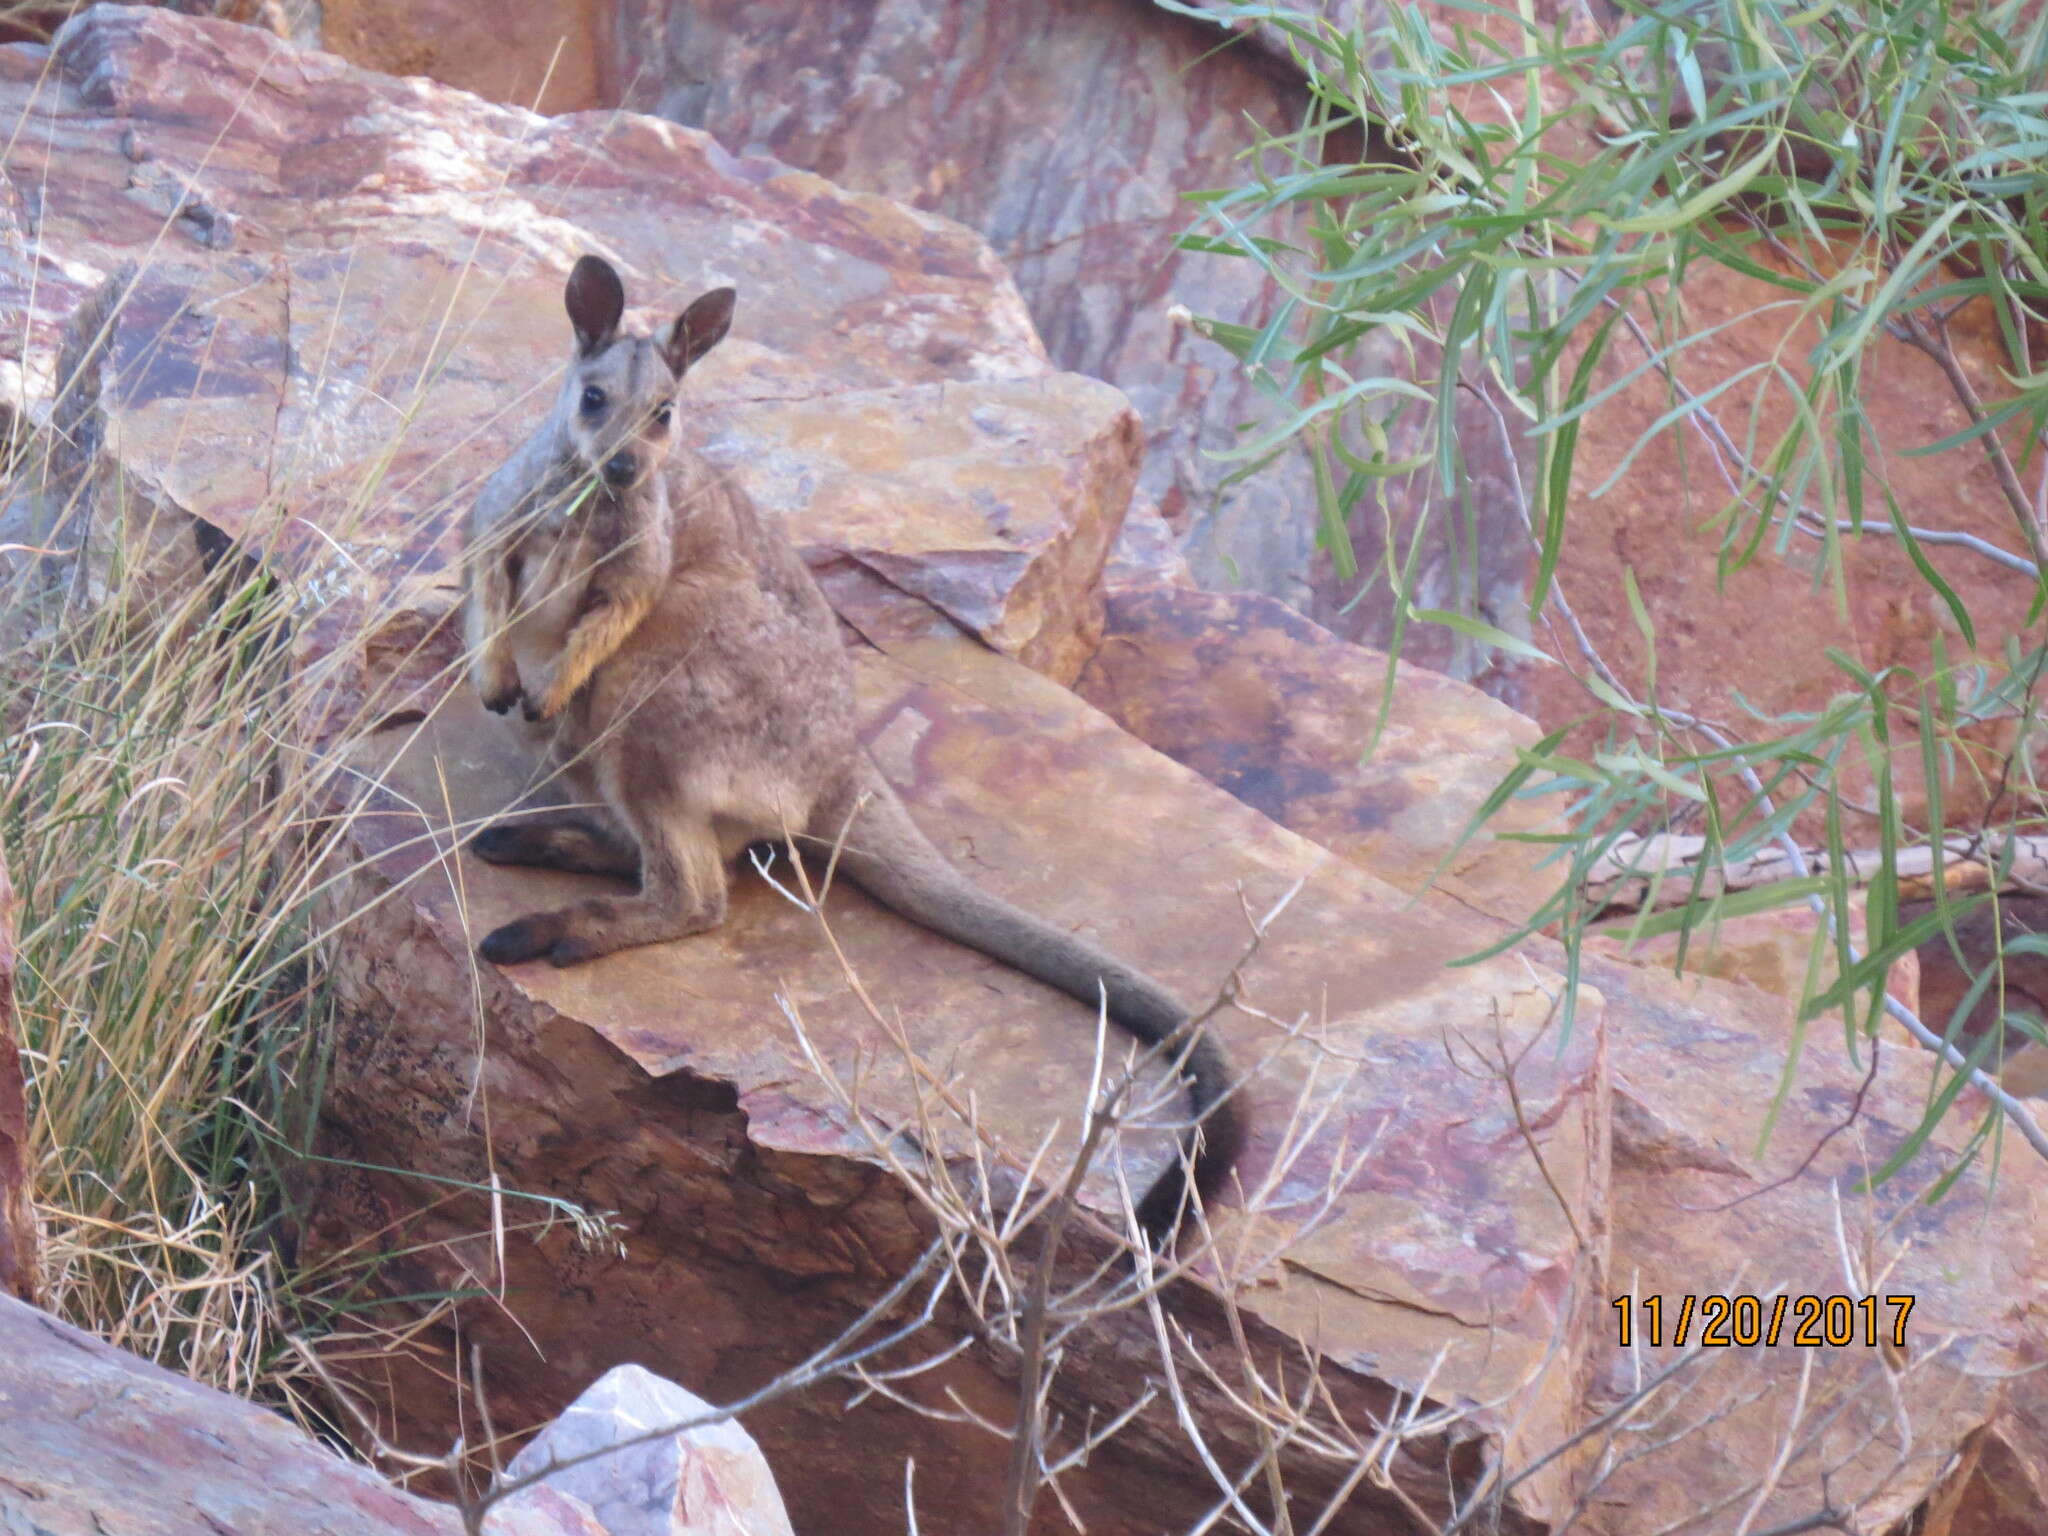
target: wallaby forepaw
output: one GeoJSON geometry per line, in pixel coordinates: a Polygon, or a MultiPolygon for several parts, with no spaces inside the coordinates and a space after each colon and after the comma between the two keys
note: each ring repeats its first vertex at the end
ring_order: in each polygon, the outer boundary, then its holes
{"type": "Polygon", "coordinates": [[[507,692],[484,695],[482,702],[486,709],[495,714],[504,715],[517,703],[523,702],[523,695],[521,690],[515,687],[507,692]]]}
{"type": "Polygon", "coordinates": [[[522,700],[524,718],[528,723],[544,722],[552,719],[561,712],[568,702],[566,697],[551,689],[536,702],[530,698],[522,700]]]}

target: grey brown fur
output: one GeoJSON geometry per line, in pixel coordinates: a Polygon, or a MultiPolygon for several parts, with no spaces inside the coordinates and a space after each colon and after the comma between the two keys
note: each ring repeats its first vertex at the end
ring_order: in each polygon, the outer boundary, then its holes
{"type": "MultiPolygon", "coordinates": [[[[1180,1055],[1200,1127],[1186,1148],[1203,1196],[1218,1192],[1244,1139],[1223,1053],[1206,1031],[1187,1041],[1188,1013],[1159,983],[1072,934],[980,890],[954,869],[920,832],[857,738],[852,673],[830,607],[794,549],[737,487],[676,441],[674,395],[684,371],[726,333],[733,292],[717,289],[653,335],[622,329],[623,289],[609,265],[583,257],[565,291],[578,348],[549,418],[487,485],[472,513],[464,552],[473,678],[486,705],[502,713],[513,705],[550,733],[550,748],[579,798],[604,808],[493,824],[472,845],[482,859],[638,878],[637,895],[603,896],[507,923],[482,940],[480,955],[501,965],[544,958],[559,966],[712,929],[725,917],[728,863],[753,842],[797,837],[817,848],[841,843],[838,868],[890,909],[1095,1005],[1102,987],[1112,1019],[1142,1041],[1180,1055]]],[[[1172,1236],[1186,1199],[1186,1167],[1178,1158],[1143,1197],[1138,1215],[1155,1242],[1172,1236]]]]}

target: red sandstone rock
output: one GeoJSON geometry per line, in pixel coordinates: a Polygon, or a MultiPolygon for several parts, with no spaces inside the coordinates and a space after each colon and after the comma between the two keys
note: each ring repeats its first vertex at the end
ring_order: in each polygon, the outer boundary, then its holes
{"type": "Polygon", "coordinates": [[[1553,804],[1515,801],[1438,871],[1514,761],[1513,748],[1532,746],[1541,734],[1533,722],[1462,683],[1396,662],[1391,715],[1377,727],[1388,683],[1388,657],[1349,644],[1270,598],[1134,586],[1111,594],[1104,638],[1076,685],[1078,692],[1149,745],[1193,769],[1283,825],[1313,830],[1316,840],[1411,894],[1431,888],[1496,919],[1519,923],[1544,907],[1563,876],[1544,846],[1503,841],[1499,833],[1560,831],[1553,804]]]}
{"type": "MultiPolygon", "coordinates": [[[[921,1221],[845,1115],[802,1070],[776,997],[788,998],[825,1057],[849,1080],[864,1061],[862,1108],[894,1125],[912,1108],[907,1067],[856,1001],[809,918],[751,879],[740,883],[727,924],[699,939],[627,952],[571,971],[475,969],[467,937],[586,882],[436,859],[447,833],[510,802],[530,773],[525,758],[464,691],[410,744],[399,730],[364,763],[388,788],[348,833],[365,862],[334,893],[335,911],[365,909],[332,971],[345,1015],[330,1111],[339,1153],[474,1181],[488,1175],[463,1107],[480,1070],[489,1090],[493,1167],[505,1181],[622,1213],[627,1256],[581,1253],[566,1232],[507,1256],[522,1326],[547,1344],[541,1361],[487,1308],[466,1319],[466,1338],[488,1340],[500,1413],[518,1420],[553,1410],[581,1379],[624,1358],[652,1362],[713,1400],[753,1389],[829,1336],[920,1246],[921,1221]],[[478,986],[491,1027],[489,1062],[477,1061],[467,1010],[478,986]]],[[[938,843],[994,891],[1078,926],[1198,998],[1214,992],[1245,943],[1237,889],[1260,911],[1302,877],[1308,881],[1248,972],[1249,993],[1282,1019],[1306,1010],[1340,1060],[1368,1061],[1295,1163],[1280,1193],[1312,1197],[1345,1145],[1383,1147],[1322,1225],[1239,1293],[1259,1350],[1313,1339],[1341,1402],[1361,1403],[1445,1360],[1437,1388],[1480,1400],[1505,1392],[1529,1417],[1514,1433],[1523,1451],[1560,1434],[1572,1409],[1562,1386],[1587,1341],[1571,1300],[1577,1241],[1604,1204],[1600,1004],[1589,997],[1562,1061],[1546,1046],[1526,1061],[1519,1086],[1565,1208],[1527,1156],[1509,1104],[1448,1064],[1440,1035],[1448,1023],[1490,1038],[1492,1008],[1514,1041],[1541,1024],[1546,1002],[1519,960],[1445,972],[1455,938],[1383,886],[1146,751],[1075,698],[1013,662],[951,640],[907,640],[861,669],[875,753],[938,843]],[[1556,1338],[1567,1363],[1522,1386],[1556,1338]]],[[[1032,1147],[1057,1119],[1072,1125],[1088,1077],[1088,1020],[1069,1001],[883,913],[851,891],[832,896],[832,928],[878,1004],[1007,1148],[1032,1147]]],[[[751,1417],[798,1520],[877,1530],[901,1513],[884,1500],[855,1514],[823,1492],[849,1474],[830,1401],[802,1397],[751,1417]]],[[[1200,1484],[1158,1430],[1105,1448],[1066,1488],[1089,1518],[1130,1531],[1198,1513],[1200,1484]]],[[[989,1441],[870,1404],[853,1430],[866,1456],[892,1466],[914,1453],[926,1516],[989,1517],[989,1441]]],[[[1242,1015],[1220,1021],[1240,1060],[1270,1058],[1248,1089],[1259,1129],[1244,1174],[1255,1185],[1278,1155],[1291,1104],[1314,1070],[1333,1092],[1347,1069],[1242,1015]]],[[[1121,1404],[1145,1374],[1141,1320],[1110,1318],[1073,1345],[1065,1411],[1121,1404]]],[[[457,1282],[483,1211],[456,1200],[414,1219],[389,1284],[431,1291],[457,1282]]],[[[402,1180],[352,1174],[331,1179],[319,1247],[406,1217],[419,1203],[402,1180]]],[[[972,1401],[1001,1400],[999,1364],[971,1351],[943,1377],[972,1401]]],[[[1260,1245],[1286,1236],[1306,1213],[1273,1207],[1241,1233],[1260,1245]]],[[[1199,1297],[1175,1301],[1201,1348],[1227,1349],[1199,1297]]],[[[435,1406],[406,1393],[404,1417],[432,1425],[435,1406]]],[[[1308,1463],[1293,1469],[1306,1499],[1326,1478],[1308,1463]]],[[[936,1153],[957,1161],[967,1146],[940,1127],[936,1153]]],[[[1099,1211],[1116,1197],[1100,1176],[1085,1197],[1099,1211]]],[[[1210,1403],[1226,1439],[1234,1415],[1210,1403]]]]}
{"type": "MultiPolygon", "coordinates": [[[[1504,1390],[1556,1339],[1554,1368],[1474,1427],[1510,1435],[1510,1458],[1544,1448],[1627,1384],[1596,1286],[1664,1294],[1879,1284],[1918,1296],[1909,1342],[1913,1453],[1895,1468],[1884,1353],[1725,1355],[1687,1410],[1708,1423],[1607,1484],[1602,1517],[1619,1536],[1699,1507],[1767,1467],[1805,1360],[1841,1418],[1789,1467],[1764,1516],[1810,1511],[1819,1469],[1877,1525],[1927,1500],[1929,1529],[1966,1535],[2039,1525],[2037,1403],[2019,1369],[2039,1357],[2041,1170],[2016,1150],[1991,1186],[1972,1168],[1940,1206],[1908,1203],[1963,1150],[1953,1129],[1873,1197],[1845,1192],[1918,1118],[1926,1058],[1887,1045],[1869,1090],[1836,1050],[1809,1043],[1769,1147],[1754,1145],[1789,1044],[1777,1008],[1710,980],[1680,995],[1643,972],[1594,957],[1571,1054],[1534,1053],[1522,1091],[1561,1201],[1523,1160],[1513,1119],[1442,1063],[1443,1029],[1496,1003],[1517,1026],[1556,977],[1554,951],[1447,974],[1439,963],[1500,931],[1471,911],[1418,907],[1152,757],[1041,678],[945,636],[964,629],[1059,676],[1089,643],[1091,569],[1108,543],[1127,417],[1084,386],[1045,410],[1030,395],[1068,387],[1006,333],[1015,300],[963,233],[643,124],[533,121],[294,56],[263,54],[241,34],[105,13],[74,36],[67,84],[39,109],[83,186],[9,215],[44,234],[22,378],[31,403],[69,304],[163,221],[164,175],[203,181],[231,219],[181,217],[123,324],[98,418],[114,464],[161,504],[262,542],[254,506],[286,494],[352,556],[320,564],[318,536],[290,533],[310,599],[390,600],[390,631],[370,667],[396,670],[449,604],[437,517],[489,454],[434,420],[415,443],[386,399],[433,354],[385,323],[453,290],[453,239],[483,234],[491,287],[453,312],[462,343],[419,401],[472,421],[552,362],[552,261],[589,235],[628,246],[679,293],[708,269],[674,270],[637,206],[652,183],[693,188],[663,212],[715,242],[737,203],[770,260],[763,330],[734,343],[696,429],[780,509],[834,508],[842,533],[807,538],[848,620],[880,650],[862,669],[877,751],[947,849],[990,885],[1095,931],[1197,995],[1236,951],[1228,888],[1310,881],[1251,976],[1267,1012],[1327,1003],[1345,1050],[1371,1062],[1339,1120],[1383,1149],[1330,1224],[1240,1298],[1257,1348],[1316,1342],[1345,1412],[1380,1411],[1447,1346],[1443,1394],[1504,1390]],[[832,403],[881,412],[872,441],[977,443],[993,410],[1010,447],[864,457],[832,403]],[[943,536],[883,517],[872,479],[942,509],[943,536]],[[975,526],[985,464],[1032,488],[975,526]],[[349,493],[397,437],[372,516],[346,517],[349,493]],[[245,97],[257,118],[214,165],[199,153],[245,97]],[[522,208],[492,214],[488,169],[510,163],[522,208]],[[246,91],[256,59],[284,70],[276,89],[246,91]],[[854,261],[893,297],[834,281],[854,261]],[[288,426],[275,456],[253,399],[288,426]]],[[[510,1240],[496,1272],[486,1202],[427,1199],[415,1181],[365,1170],[325,1174],[310,1252],[391,1227],[442,1245],[392,1253],[387,1284],[433,1291],[492,1277],[525,1333],[494,1303],[466,1309],[464,1338],[486,1343],[495,1409],[532,1423],[621,1357],[653,1358],[713,1398],[745,1390],[825,1338],[920,1245],[920,1213],[793,1061],[773,995],[789,996],[842,1068],[876,1039],[800,913],[749,883],[722,933],[557,976],[474,971],[467,933],[575,883],[440,860],[406,830],[483,814],[510,796],[519,761],[464,695],[439,712],[388,781],[410,798],[343,829],[343,849],[367,856],[336,901],[386,895],[335,954],[345,1019],[327,1149],[371,1162],[555,1192],[622,1213],[626,1255],[580,1249],[565,1228],[510,1240]],[[488,1089],[492,1157],[467,1106],[488,1089]]],[[[1245,618],[1256,603],[1120,598],[1089,693],[1135,729],[1305,834],[1407,884],[1487,779],[1485,732],[1516,732],[1480,702],[1404,680],[1394,708],[1416,735],[1361,771],[1335,698],[1361,703],[1376,667],[1310,626],[1245,618]],[[1242,688],[1192,708],[1172,691],[1196,675],[1256,678],[1303,704],[1302,724],[1246,713],[1242,688]],[[1216,602],[1219,634],[1175,635],[1216,602]]],[[[1077,1011],[1002,970],[906,928],[850,894],[834,897],[834,930],[914,1041],[979,1090],[984,1126],[1020,1149],[1078,1101],[1077,1011]]],[[[871,1403],[851,1422],[814,1397],[760,1417],[801,1517],[837,1530],[900,1529],[894,1494],[851,1508],[848,1481],[914,1450],[927,1512],[955,1526],[986,1519],[990,1441],[871,1403]]],[[[1202,1501],[1172,1436],[1149,1419],[1071,1483],[1077,1505],[1099,1529],[1153,1531],[1202,1501]]],[[[1149,1366],[1142,1333],[1109,1322],[1078,1344],[1060,1402],[1073,1413],[1119,1402],[1149,1366]]],[[[429,1443],[458,1419],[429,1376],[390,1378],[403,1427],[429,1443]]],[[[1531,878],[1509,853],[1485,849],[1453,873],[1482,913],[1531,878]]],[[[945,1381],[992,1413],[1011,1389],[1002,1358],[971,1350],[945,1381]]],[[[1296,1047],[1259,1079],[1261,1169],[1303,1062],[1296,1047]]],[[[877,1059],[864,1102],[901,1113],[909,1089],[900,1061],[877,1059]]],[[[1561,1513],[1574,1485],[1560,1467],[1509,1515],[1561,1513]]],[[[1394,1475],[1425,1505],[1442,1495],[1442,1468],[1404,1461],[1394,1475]]],[[[1174,1308],[1204,1345],[1224,1321],[1196,1289],[1174,1308]]],[[[25,301],[27,245],[11,241],[0,277],[25,301]]],[[[1240,1055],[1258,1055],[1262,1025],[1223,1018],[1240,1055]]],[[[1368,1491],[1347,1518],[1374,1530],[1393,1508],[1368,1491]]],[[[0,55],[0,92],[28,90],[17,56],[0,55]]],[[[1433,1447],[1468,1476],[1478,1445],[1433,1447]]],[[[1311,1144],[1306,1176],[1335,1158],[1326,1138],[1311,1144]]]]}
{"type": "MultiPolygon", "coordinates": [[[[455,1510],[400,1492],[367,1468],[339,1458],[276,1414],[204,1387],[134,1357],[11,1299],[0,1297],[0,1529],[44,1536],[190,1536],[194,1532],[292,1533],[296,1536],[456,1536],[463,1526],[455,1510]]],[[[487,1528],[494,1536],[607,1536],[576,1501],[548,1491],[493,1513],[487,1528]]]]}
{"type": "MultiPolygon", "coordinates": [[[[1120,0],[926,0],[877,8],[783,0],[619,0],[566,8],[505,0],[506,21],[474,46],[449,47],[476,24],[395,0],[341,0],[329,7],[326,44],[362,64],[417,71],[524,106],[562,34],[571,36],[560,100],[631,107],[708,131],[732,151],[765,154],[855,188],[958,219],[983,233],[1011,269],[1055,364],[1106,380],[1129,394],[1146,424],[1142,491],[1187,538],[1187,552],[1204,580],[1281,595],[1345,634],[1387,636],[1391,605],[1338,579],[1316,545],[1317,500],[1306,456],[1291,452],[1247,484],[1221,486],[1231,467],[1205,457],[1240,444],[1243,424],[1270,420],[1271,405],[1224,350],[1195,332],[1187,315],[1263,326],[1279,295],[1254,265],[1177,249],[1195,211],[1185,194],[1241,184],[1254,121],[1284,132],[1299,124],[1308,96],[1284,49],[1224,46],[1226,34],[1187,18],[1120,0]]],[[[1462,532],[1425,540],[1417,575],[1426,590],[1452,590],[1476,567],[1481,597],[1505,613],[1528,577],[1527,537],[1509,494],[1508,449],[1484,404],[1460,402],[1479,536],[1465,549],[1462,532]]],[[[1410,659],[1453,670],[1485,664],[1444,630],[1412,632],[1410,659]]],[[[1386,484],[1401,549],[1426,494],[1419,480],[1386,484]]],[[[1361,372],[1402,370],[1409,362],[1390,339],[1366,338],[1356,363],[1361,372]]],[[[1381,534],[1373,490],[1353,532],[1369,568],[1381,534]]],[[[1398,458],[1425,447],[1418,419],[1394,423],[1388,453],[1398,458]]]]}
{"type": "Polygon", "coordinates": [[[114,7],[72,24],[48,75],[36,49],[0,55],[0,99],[24,123],[9,165],[16,184],[40,188],[38,208],[0,252],[0,301],[23,316],[11,335],[32,414],[79,300],[124,259],[149,257],[113,326],[86,427],[120,451],[98,501],[181,531],[195,518],[288,567],[325,612],[446,562],[463,498],[546,403],[538,391],[567,354],[559,291],[566,264],[586,246],[602,246],[625,271],[636,303],[674,305],[720,280],[741,286],[738,334],[692,377],[698,439],[736,451],[735,470],[773,506],[817,503],[802,532],[809,553],[886,608],[912,579],[917,611],[954,617],[997,646],[1070,675],[1098,625],[1092,590],[1128,494],[1136,448],[1128,406],[1109,389],[1051,373],[1015,289],[979,240],[961,227],[762,161],[735,160],[705,136],[633,116],[544,120],[423,82],[392,82],[262,34],[114,7]],[[894,497],[935,507],[907,577],[890,528],[849,489],[892,476],[894,497]],[[845,411],[891,427],[859,441],[831,435],[809,403],[857,394],[845,411]],[[960,445],[943,459],[912,452],[921,441],[960,445]]]}
{"type": "MultiPolygon", "coordinates": [[[[1838,1018],[1813,1025],[1768,1145],[1757,1143],[1794,1041],[1785,1000],[1756,987],[1621,963],[1589,944],[1582,979],[1604,998],[1613,1087],[1611,1204],[1601,1213],[1611,1293],[1664,1297],[1670,1319],[1686,1295],[1883,1293],[1915,1296],[1902,1355],[1868,1348],[1710,1352],[1699,1380],[1652,1433],[1627,1436],[1616,1448],[1639,1457],[1607,1478],[1592,1503],[1594,1528],[1620,1536],[1660,1528],[1742,1493],[1706,1530],[1731,1530],[1752,1500],[1743,1490],[1770,1471],[1803,1385],[1808,1436],[1756,1513],[1760,1529],[1814,1514],[1826,1492],[1875,1531],[1926,1502],[1933,1531],[1989,1536],[2048,1528],[2040,1427],[2047,1402],[2029,1368],[2048,1355],[2040,1323],[2048,1282],[2048,1167],[2013,1137],[1992,1181],[1980,1159],[1936,1205],[1916,1202],[1962,1159],[1980,1106],[1973,1094],[1897,1177],[1865,1195],[1856,1186],[1917,1124],[1929,1093],[1929,1056],[1886,1032],[1870,1083],[1870,1044],[1856,1063],[1844,1058],[1838,1018]]],[[[1461,767],[1447,787],[1453,824],[1512,763],[1510,728],[1359,762],[1355,736],[1330,729],[1331,678],[1377,676],[1382,662],[1304,624],[1234,624],[1229,600],[1196,593],[1123,593],[1112,598],[1106,642],[1080,686],[1113,716],[1299,832],[1362,861],[1416,867],[1403,844],[1429,845],[1411,808],[1444,757],[1461,767]],[[1266,721],[1231,704],[1230,678],[1252,675],[1295,708],[1266,721]]],[[[1432,901],[1431,916],[1449,942],[1475,952],[1501,937],[1487,897],[1529,900],[1511,857],[1474,868],[1463,911],[1432,901]]],[[[1670,1340],[1639,1363],[1615,1347],[1618,1314],[1607,1311],[1585,1353],[1589,1410],[1608,1406],[1676,1356],[1670,1340]]],[[[1460,712],[1442,701],[1426,720],[1454,720],[1499,707],[1476,697],[1460,712]]],[[[1556,969],[1564,963],[1556,946],[1539,941],[1522,952],[1556,969]]],[[[1600,1465],[1591,1454],[1575,1471],[1581,1489],[1600,1465]]]]}
{"type": "Polygon", "coordinates": [[[610,7],[602,0],[550,0],[542,5],[497,2],[483,6],[458,0],[321,0],[321,45],[359,64],[391,74],[427,76],[489,99],[553,114],[608,106],[610,7]]]}

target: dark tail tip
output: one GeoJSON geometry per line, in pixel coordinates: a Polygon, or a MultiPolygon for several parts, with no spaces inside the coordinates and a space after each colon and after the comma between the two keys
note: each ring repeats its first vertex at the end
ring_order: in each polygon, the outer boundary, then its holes
{"type": "Polygon", "coordinates": [[[1228,1071],[1220,1051],[1206,1036],[1191,1050],[1185,1068],[1192,1081],[1191,1099],[1198,1122],[1183,1138],[1179,1152],[1149,1188],[1135,1209],[1139,1225],[1154,1250],[1163,1253],[1171,1250],[1190,1206],[1190,1182],[1206,1204],[1221,1191],[1243,1150],[1247,1128],[1236,1099],[1229,1096],[1228,1071]]]}

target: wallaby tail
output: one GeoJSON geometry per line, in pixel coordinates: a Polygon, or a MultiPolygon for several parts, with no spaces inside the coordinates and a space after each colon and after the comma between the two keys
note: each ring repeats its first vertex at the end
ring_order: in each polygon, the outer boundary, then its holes
{"type": "Polygon", "coordinates": [[[1108,1017],[1143,1044],[1177,1061],[1189,1087],[1195,1124],[1182,1139],[1181,1154],[1161,1173],[1137,1205],[1138,1220],[1156,1248],[1171,1244],[1187,1202],[1189,1175],[1205,1201],[1217,1195],[1242,1150],[1246,1127],[1230,1086],[1227,1056],[1206,1029],[1187,1039],[1188,1011],[1160,983],[1079,937],[983,891],[954,868],[923,835],[889,784],[864,756],[841,790],[823,798],[808,831],[830,845],[844,838],[837,867],[872,897],[919,925],[974,948],[1095,1007],[1106,994],[1108,1017]]]}

